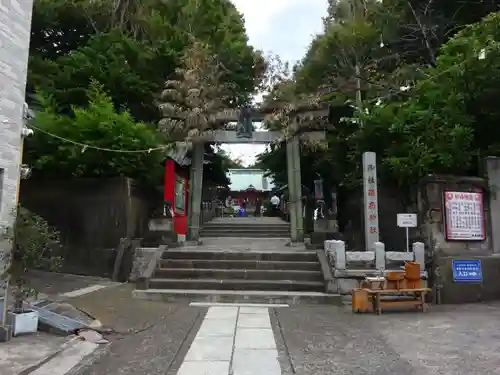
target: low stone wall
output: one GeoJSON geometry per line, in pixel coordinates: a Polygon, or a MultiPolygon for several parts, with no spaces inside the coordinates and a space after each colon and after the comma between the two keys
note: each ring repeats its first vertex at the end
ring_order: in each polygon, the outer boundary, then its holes
{"type": "Polygon", "coordinates": [[[150,219],[148,226],[149,230],[145,237],[141,239],[140,246],[133,249],[131,270],[128,278],[130,282],[137,282],[139,278],[143,275],[151,261],[160,247],[166,248],[175,246],[177,240],[177,236],[173,231],[173,222],[171,218],[167,217],[161,217],[150,219]]]}
{"type": "Polygon", "coordinates": [[[136,282],[142,274],[143,275],[150,261],[156,253],[157,248],[151,248],[137,247],[133,254],[133,260],[132,267],[129,278],[129,282],[136,282]]]}
{"type": "Polygon", "coordinates": [[[455,304],[485,302],[500,299],[500,283],[497,278],[500,274],[500,256],[496,255],[462,254],[463,255],[443,256],[436,257],[435,264],[439,277],[436,281],[437,285],[437,302],[443,304],[455,304]],[[458,283],[453,280],[452,260],[462,260],[467,260],[476,259],[481,261],[481,265],[483,278],[483,282],[467,283],[458,283]]]}
{"type": "Polygon", "coordinates": [[[358,287],[360,281],[369,276],[378,276],[383,275],[388,271],[400,270],[404,263],[409,261],[413,261],[420,264],[421,276],[425,281],[427,278],[427,272],[425,269],[425,247],[423,243],[419,242],[413,243],[412,252],[403,252],[385,251],[385,245],[380,242],[375,243],[375,251],[346,251],[346,245],[344,241],[336,240],[324,241],[324,250],[330,265],[332,268],[336,292],[342,294],[349,294],[351,290],[358,287]]]}

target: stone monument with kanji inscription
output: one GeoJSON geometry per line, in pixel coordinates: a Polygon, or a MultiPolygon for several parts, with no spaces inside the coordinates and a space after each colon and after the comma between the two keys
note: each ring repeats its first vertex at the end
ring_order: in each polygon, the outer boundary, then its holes
{"type": "Polygon", "coordinates": [[[365,238],[365,244],[366,250],[374,251],[374,244],[379,241],[378,201],[377,177],[376,160],[376,154],[373,152],[365,152],[363,155],[363,190],[364,216],[365,238]]]}

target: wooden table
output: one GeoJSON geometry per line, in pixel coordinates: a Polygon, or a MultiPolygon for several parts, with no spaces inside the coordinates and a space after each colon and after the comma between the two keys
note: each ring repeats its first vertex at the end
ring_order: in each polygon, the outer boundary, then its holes
{"type": "Polygon", "coordinates": [[[426,311],[427,306],[425,299],[426,294],[432,290],[428,288],[421,288],[417,289],[365,289],[372,301],[373,307],[373,311],[380,315],[383,308],[388,308],[401,306],[416,307],[420,308],[422,312],[426,311]],[[402,293],[406,293],[414,295],[412,299],[396,300],[398,299],[390,300],[383,300],[381,295],[397,295],[402,293]]]}

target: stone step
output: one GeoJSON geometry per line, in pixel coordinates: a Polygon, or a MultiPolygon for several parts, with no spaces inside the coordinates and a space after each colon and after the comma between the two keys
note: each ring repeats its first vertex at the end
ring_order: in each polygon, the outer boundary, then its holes
{"type": "Polygon", "coordinates": [[[217,269],[224,269],[247,270],[253,269],[258,270],[302,270],[317,271],[322,270],[318,261],[266,261],[244,260],[232,260],[192,259],[161,259],[159,266],[161,268],[174,268],[217,269]]]}
{"type": "Polygon", "coordinates": [[[264,228],[260,229],[236,228],[227,227],[225,228],[202,228],[200,233],[224,233],[228,232],[235,233],[243,233],[241,234],[250,233],[285,233],[290,234],[290,228],[264,228]]]}
{"type": "Polygon", "coordinates": [[[302,262],[318,262],[317,253],[314,251],[288,251],[284,252],[268,251],[253,251],[249,252],[239,251],[215,251],[193,250],[179,250],[168,250],[163,253],[163,259],[187,259],[192,260],[196,259],[217,260],[227,260],[240,261],[244,260],[257,261],[279,261],[302,262]]]}
{"type": "Polygon", "coordinates": [[[269,280],[251,280],[229,279],[185,279],[163,278],[157,278],[155,277],[149,280],[149,289],[180,289],[203,290],[240,290],[277,291],[311,291],[320,292],[325,289],[323,282],[315,281],[269,280]]]}
{"type": "Polygon", "coordinates": [[[264,280],[284,280],[307,281],[314,281],[323,282],[323,277],[321,271],[287,270],[270,270],[248,269],[213,269],[191,268],[160,268],[155,271],[155,277],[160,278],[191,279],[217,279],[264,280]]]}
{"type": "Polygon", "coordinates": [[[200,237],[205,238],[218,238],[222,237],[227,238],[290,238],[290,231],[284,232],[245,232],[233,231],[228,229],[223,231],[201,231],[200,237]]]}
{"type": "Polygon", "coordinates": [[[257,228],[245,227],[241,228],[237,227],[228,226],[224,227],[205,227],[200,230],[203,232],[216,232],[216,233],[228,231],[240,233],[290,233],[290,228],[277,228],[269,227],[257,228]]]}
{"type": "Polygon", "coordinates": [[[183,303],[187,305],[191,302],[220,303],[236,303],[273,304],[304,305],[312,305],[325,304],[338,306],[342,306],[342,296],[335,294],[329,294],[318,292],[298,292],[276,291],[262,291],[254,290],[242,291],[200,290],[162,289],[148,289],[146,290],[133,290],[133,297],[139,299],[157,301],[183,303]]]}
{"type": "Polygon", "coordinates": [[[268,229],[289,230],[291,225],[286,223],[280,224],[258,224],[236,223],[218,223],[208,222],[203,225],[203,228],[211,229],[230,228],[234,229],[251,230],[263,230],[268,229]]]}

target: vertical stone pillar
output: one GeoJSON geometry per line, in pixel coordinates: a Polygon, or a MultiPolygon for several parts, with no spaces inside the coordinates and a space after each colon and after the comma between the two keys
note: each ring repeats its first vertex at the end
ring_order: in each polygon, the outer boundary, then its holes
{"type": "Polygon", "coordinates": [[[489,197],[489,207],[491,226],[492,249],[494,253],[500,253],[500,157],[487,157],[485,161],[488,180],[488,184],[490,192],[489,197]]]}
{"type": "Polygon", "coordinates": [[[367,250],[372,251],[374,250],[374,244],[379,241],[378,201],[377,175],[376,164],[376,154],[373,152],[364,152],[362,159],[363,172],[364,208],[365,245],[367,250]]]}
{"type": "Polygon", "coordinates": [[[200,234],[202,193],[203,185],[203,175],[204,153],[204,144],[201,140],[193,143],[191,168],[189,186],[190,186],[189,195],[188,222],[189,227],[188,230],[188,239],[191,241],[198,241],[200,234]]]}
{"type": "Polygon", "coordinates": [[[302,192],[301,176],[300,153],[300,149],[299,138],[295,135],[291,140],[292,147],[293,163],[293,180],[296,197],[295,203],[297,239],[295,240],[298,242],[304,242],[304,222],[303,215],[302,192]]]}
{"type": "Polygon", "coordinates": [[[385,245],[385,244],[381,242],[375,242],[374,244],[375,258],[375,266],[377,270],[381,271],[385,271],[386,267],[385,245]]]}
{"type": "Polygon", "coordinates": [[[341,270],[345,270],[347,265],[346,256],[346,249],[345,242],[340,240],[336,241],[334,241],[335,253],[335,269],[341,270]]]}
{"type": "Polygon", "coordinates": [[[414,260],[415,262],[420,264],[420,270],[421,272],[425,271],[425,244],[421,242],[416,242],[412,244],[412,250],[414,254],[414,260]]]}
{"type": "Polygon", "coordinates": [[[290,138],[286,140],[286,147],[287,169],[288,183],[289,199],[289,203],[288,205],[290,213],[291,240],[291,242],[298,242],[297,222],[296,215],[297,217],[296,205],[294,201],[296,200],[296,196],[294,178],[294,157],[293,146],[290,138]]]}
{"type": "Polygon", "coordinates": [[[334,259],[335,259],[335,240],[327,240],[325,241],[324,242],[324,248],[325,254],[330,263],[332,264],[334,259]]]}
{"type": "MultiPolygon", "coordinates": [[[[17,205],[22,151],[22,130],[24,126],[23,109],[25,101],[25,94],[31,23],[33,0],[13,0],[0,5],[0,63],[2,67],[0,71],[0,209],[0,230],[3,231],[7,227],[11,227],[15,219],[13,211],[17,205]]],[[[5,273],[9,263],[9,255],[11,251],[11,245],[8,241],[0,240],[0,277],[5,273]]],[[[4,296],[7,285],[2,279],[0,283],[0,298],[4,296]]],[[[2,323],[6,312],[1,310],[0,323],[2,323]]]]}

